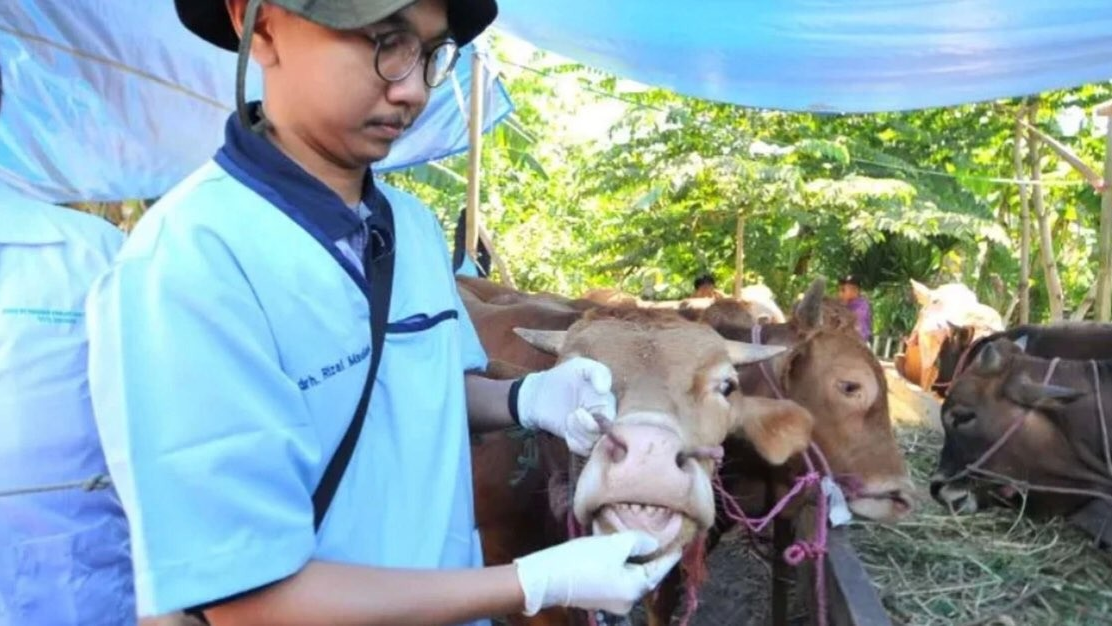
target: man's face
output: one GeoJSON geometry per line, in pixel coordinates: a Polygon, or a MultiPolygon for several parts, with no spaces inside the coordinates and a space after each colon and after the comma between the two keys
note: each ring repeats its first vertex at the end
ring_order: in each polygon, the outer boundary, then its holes
{"type": "Polygon", "coordinates": [[[405,78],[395,82],[385,81],[375,69],[376,51],[386,35],[400,31],[413,33],[420,39],[423,50],[427,51],[449,36],[445,0],[420,0],[387,19],[356,31],[336,31],[321,26],[272,5],[263,5],[268,17],[273,59],[266,69],[266,111],[279,133],[295,133],[300,140],[338,165],[355,168],[383,159],[403,131],[412,124],[427,104],[430,90],[424,79],[425,54],[421,55],[414,70],[405,78]]]}
{"type": "Polygon", "coordinates": [[[860,289],[855,285],[845,283],[840,285],[839,286],[839,297],[841,301],[848,302],[857,298],[860,294],[860,289]]]}
{"type": "Polygon", "coordinates": [[[696,289],[695,294],[696,297],[709,297],[714,295],[715,288],[714,284],[706,283],[702,284],[696,289]]]}

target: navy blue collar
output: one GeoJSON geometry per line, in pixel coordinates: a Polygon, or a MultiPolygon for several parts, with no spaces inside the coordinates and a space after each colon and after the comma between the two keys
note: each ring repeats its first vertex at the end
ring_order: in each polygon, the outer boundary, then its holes
{"type": "MultiPolygon", "coordinates": [[[[263,135],[243,126],[233,113],[226,123],[225,143],[217,155],[218,162],[228,160],[256,183],[264,186],[284,200],[284,204],[293,206],[329,240],[334,241],[347,237],[361,227],[361,221],[355,211],[348,207],[338,195],[283,153],[263,135]]],[[[373,177],[368,169],[363,182],[362,200],[368,208],[373,208],[375,195],[373,177]]],[[[254,102],[248,105],[250,116],[257,120],[260,103],[254,102]]]]}
{"type": "MultiPolygon", "coordinates": [[[[227,122],[225,144],[214,157],[215,162],[232,177],[264,198],[296,223],[319,243],[345,271],[366,296],[369,304],[372,298],[370,287],[363,274],[340,251],[335,242],[352,234],[362,227],[362,222],[355,211],[345,205],[338,195],[286,156],[262,135],[242,126],[235,114],[227,122]]],[[[373,212],[369,223],[373,237],[367,249],[368,254],[380,249],[393,253],[394,243],[392,210],[383,194],[375,189],[369,168],[363,182],[362,201],[373,212]]],[[[259,103],[251,103],[250,112],[257,118],[259,103]]]]}

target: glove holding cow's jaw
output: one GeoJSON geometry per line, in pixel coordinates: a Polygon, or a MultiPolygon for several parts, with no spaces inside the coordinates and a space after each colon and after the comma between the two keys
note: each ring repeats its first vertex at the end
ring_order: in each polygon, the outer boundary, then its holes
{"type": "Polygon", "coordinates": [[[613,422],[616,414],[616,400],[611,390],[612,376],[608,367],[591,359],[577,357],[568,360],[547,371],[530,374],[515,383],[516,393],[510,392],[511,412],[524,428],[545,430],[564,439],[572,453],[582,456],[587,456],[603,432],[592,415],[597,415],[613,422]]]}
{"type": "Polygon", "coordinates": [[[678,551],[642,564],[629,563],[629,558],[650,555],[659,548],[657,539],[639,531],[628,531],[611,535],[584,537],[516,559],[517,573],[525,599],[525,615],[532,616],[542,609],[555,606],[604,611],[618,615],[628,614],[635,603],[654,589],[680,559],[678,551]]]}

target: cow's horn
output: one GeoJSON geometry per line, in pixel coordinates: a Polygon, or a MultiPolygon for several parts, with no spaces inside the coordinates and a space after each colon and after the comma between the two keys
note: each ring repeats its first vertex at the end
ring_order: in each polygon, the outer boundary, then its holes
{"type": "Polygon", "coordinates": [[[1028,335],[1024,334],[1015,340],[1014,342],[1019,348],[1022,352],[1026,352],[1027,348],[1028,340],[1028,335]]]}
{"type": "Polygon", "coordinates": [[[786,351],[786,348],[782,346],[762,345],[747,343],[738,341],[726,340],[729,357],[734,365],[741,365],[761,362],[772,358],[786,351]]]}
{"type": "Polygon", "coordinates": [[[554,356],[558,355],[566,336],[566,331],[537,330],[524,328],[519,328],[515,327],[514,332],[523,339],[535,348],[549,354],[554,356]]]}

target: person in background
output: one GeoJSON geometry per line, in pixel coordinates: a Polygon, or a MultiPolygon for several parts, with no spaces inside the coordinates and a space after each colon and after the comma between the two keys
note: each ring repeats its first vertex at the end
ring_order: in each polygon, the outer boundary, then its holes
{"type": "MultiPolygon", "coordinates": [[[[35,200],[0,183],[0,626],[133,626],[136,622],[127,522],[123,508],[110,482],[93,415],[87,377],[87,344],[84,303],[89,286],[109,265],[124,241],[123,233],[102,218],[35,200]]],[[[0,106],[4,97],[0,78],[0,106]]]]}
{"type": "Polygon", "coordinates": [[[704,274],[697,277],[694,282],[694,291],[691,297],[696,298],[708,298],[717,299],[726,298],[725,294],[716,288],[716,282],[713,276],[709,274],[704,274]]]}
{"type": "Polygon", "coordinates": [[[872,328],[871,307],[866,297],[862,294],[860,280],[854,275],[848,275],[839,280],[838,294],[839,300],[853,312],[857,321],[857,330],[867,344],[872,338],[872,328]]]}

